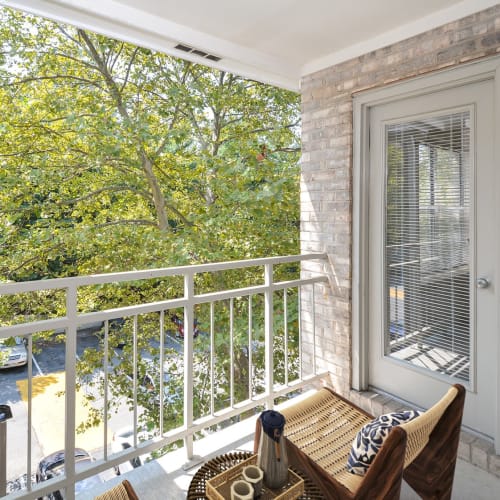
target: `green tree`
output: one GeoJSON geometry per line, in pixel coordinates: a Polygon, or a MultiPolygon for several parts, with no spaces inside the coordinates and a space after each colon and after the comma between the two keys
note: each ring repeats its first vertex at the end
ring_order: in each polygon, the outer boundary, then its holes
{"type": "Polygon", "coordinates": [[[298,108],[295,94],[73,28],[3,9],[1,28],[3,63],[1,67],[2,143],[0,147],[2,226],[2,261],[0,272],[3,279],[18,280],[96,272],[101,272],[288,253],[297,250],[298,192],[297,141],[298,108]]]}
{"type": "MultiPolygon", "coordinates": [[[[0,104],[2,111],[0,155],[0,281],[17,281],[298,253],[299,190],[298,186],[299,108],[296,94],[72,27],[2,8],[0,14],[0,104]]],[[[90,288],[78,297],[82,312],[151,300],[177,292],[180,283],[149,282],[132,286],[90,288]]],[[[57,315],[65,308],[62,300],[50,294],[5,299],[0,305],[3,323],[22,318],[57,315]]],[[[197,286],[207,291],[236,284],[243,286],[253,275],[248,270],[209,278],[200,276],[197,286]]],[[[159,353],[150,347],[149,340],[158,335],[157,318],[142,318],[139,345],[157,359],[159,353]]],[[[79,365],[82,384],[102,363],[102,352],[89,350],[79,365]]],[[[123,375],[130,374],[131,351],[125,348],[122,359],[115,365],[116,389],[123,393],[127,385],[123,375]]],[[[227,338],[220,337],[218,357],[227,361],[227,338]]],[[[200,387],[205,383],[206,365],[200,367],[200,387]]],[[[130,317],[121,328],[130,334],[133,325],[130,317]]],[[[218,313],[221,320],[227,317],[227,307],[218,313]]],[[[244,336],[244,324],[237,335],[244,336]]],[[[242,380],[248,375],[239,370],[242,380]]]]}

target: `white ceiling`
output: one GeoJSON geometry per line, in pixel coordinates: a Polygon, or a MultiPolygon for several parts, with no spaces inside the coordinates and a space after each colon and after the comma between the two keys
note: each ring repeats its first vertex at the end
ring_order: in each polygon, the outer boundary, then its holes
{"type": "Polygon", "coordinates": [[[90,29],[145,46],[206,64],[283,87],[297,90],[302,76],[381,47],[497,4],[496,0],[0,0],[0,4],[7,5],[90,29]],[[214,63],[195,55],[182,53],[173,47],[179,42],[221,57],[220,62],[214,63]]]}

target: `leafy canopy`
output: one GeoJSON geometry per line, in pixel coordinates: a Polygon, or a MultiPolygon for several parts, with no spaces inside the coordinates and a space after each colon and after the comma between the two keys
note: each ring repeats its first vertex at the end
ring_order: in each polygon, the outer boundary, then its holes
{"type": "MultiPolygon", "coordinates": [[[[298,253],[299,195],[299,102],[296,94],[72,27],[4,8],[0,9],[0,106],[2,110],[0,152],[0,281],[18,281],[298,253]]],[[[152,282],[120,287],[89,288],[79,295],[79,308],[85,312],[177,294],[182,284],[152,282]]],[[[64,298],[48,293],[4,298],[0,304],[2,322],[64,314],[64,298]]],[[[217,310],[216,371],[221,405],[228,399],[229,358],[227,330],[228,304],[221,304],[217,310]]],[[[243,398],[248,390],[248,344],[245,349],[247,319],[238,313],[235,331],[236,386],[243,398]]],[[[201,339],[195,357],[196,412],[203,414],[207,406],[207,343],[201,339]]],[[[110,376],[114,395],[130,396],[131,348],[126,346],[120,359],[111,360],[114,371],[110,376]]],[[[199,278],[197,285],[206,291],[245,284],[253,278],[251,270],[220,276],[199,278]]],[[[139,318],[139,347],[157,360],[159,352],[149,341],[158,336],[158,318],[139,318]]],[[[87,349],[78,367],[82,384],[102,365],[102,351],[87,349]]],[[[142,405],[149,408],[149,420],[157,418],[158,405],[152,404],[148,390],[140,394],[142,405]]],[[[262,339],[262,320],[256,320],[255,339],[262,339]]],[[[132,318],[127,318],[121,329],[132,335],[132,318]]],[[[149,367],[141,361],[136,376],[144,377],[149,367]]],[[[253,359],[262,365],[263,351],[257,347],[253,359]]],[[[291,307],[291,324],[296,326],[297,310],[291,307]]],[[[243,301],[235,303],[240,314],[246,306],[243,301]]],[[[172,378],[179,394],[183,383],[172,378]]],[[[89,426],[100,420],[97,409],[89,426]]],[[[201,322],[207,324],[203,311],[198,312],[201,322]]],[[[178,360],[170,364],[177,374],[178,360]]],[[[276,354],[283,370],[283,355],[276,354]]],[[[177,413],[170,415],[174,424],[177,413]]]]}
{"type": "Polygon", "coordinates": [[[4,8],[0,12],[0,104],[2,111],[0,154],[0,254],[0,279],[22,280],[294,253],[298,250],[298,98],[296,94],[109,38],[4,8]]]}

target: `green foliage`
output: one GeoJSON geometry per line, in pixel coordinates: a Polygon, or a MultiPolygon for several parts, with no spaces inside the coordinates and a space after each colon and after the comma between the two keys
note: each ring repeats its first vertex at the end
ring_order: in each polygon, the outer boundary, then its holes
{"type": "Polygon", "coordinates": [[[77,29],[4,9],[0,11],[3,62],[0,66],[0,103],[3,114],[0,153],[1,257],[0,278],[17,281],[100,272],[105,272],[282,254],[298,251],[298,98],[295,94],[77,29]]]}
{"type": "MultiPolygon", "coordinates": [[[[2,111],[0,155],[0,281],[21,281],[299,253],[299,99],[296,94],[71,27],[4,8],[0,9],[0,107],[2,111]]],[[[89,287],[78,295],[80,311],[90,311],[152,301],[179,294],[183,283],[154,281],[124,286],[89,287]]],[[[0,302],[0,317],[3,324],[64,314],[64,304],[59,298],[39,293],[31,297],[7,297],[0,302]]],[[[229,356],[227,335],[228,304],[217,310],[216,354],[219,405],[228,399],[229,356]]],[[[195,358],[196,415],[206,415],[210,404],[207,398],[207,338],[199,338],[195,358]]],[[[248,391],[248,344],[245,351],[246,322],[239,319],[235,325],[235,375],[241,383],[235,396],[240,401],[248,391]]],[[[245,285],[255,278],[254,271],[243,270],[216,276],[198,276],[196,286],[206,291],[245,285]]],[[[122,359],[113,360],[110,378],[113,394],[131,396],[127,375],[132,374],[130,346],[124,347],[122,359]]],[[[92,375],[103,366],[102,352],[88,349],[79,363],[80,382],[102,391],[102,380],[92,375]]],[[[149,352],[153,360],[159,359],[149,341],[159,336],[157,318],[143,318],[138,333],[138,348],[149,352]]],[[[139,403],[147,409],[143,417],[149,423],[158,419],[158,408],[140,395],[139,403]]],[[[182,414],[175,407],[168,416],[171,425],[179,424],[182,414]]],[[[263,341],[262,321],[256,320],[255,340],[263,341]]],[[[127,318],[121,329],[131,337],[133,319],[127,318]]],[[[99,421],[99,412],[93,412],[87,426],[99,421]]],[[[276,355],[283,367],[283,345],[276,355]]],[[[262,349],[255,352],[255,361],[261,362],[262,349]]],[[[240,313],[245,305],[237,303],[235,312],[240,313]]],[[[115,342],[116,332],[110,331],[110,342],[115,342]]],[[[138,364],[139,376],[147,367],[138,364]]],[[[172,380],[180,393],[181,382],[172,380]]],[[[296,322],[296,309],[289,320],[296,322]]],[[[207,314],[200,317],[207,324],[207,314]]]]}

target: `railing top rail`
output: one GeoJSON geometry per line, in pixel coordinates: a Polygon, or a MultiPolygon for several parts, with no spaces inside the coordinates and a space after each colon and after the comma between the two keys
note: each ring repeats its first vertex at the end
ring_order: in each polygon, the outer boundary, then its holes
{"type": "Polygon", "coordinates": [[[268,264],[274,265],[293,262],[299,262],[307,260],[327,260],[327,253],[310,253],[300,255],[269,257],[244,260],[228,261],[216,263],[201,264],[153,269],[149,270],[132,271],[72,277],[22,282],[16,282],[0,284],[0,295],[7,295],[26,292],[85,286],[159,278],[203,273],[262,266],[268,264]]]}
{"type": "MultiPolygon", "coordinates": [[[[91,323],[100,322],[126,316],[130,316],[184,307],[188,304],[188,300],[184,298],[176,298],[162,301],[152,302],[78,314],[74,319],[78,327],[91,323]]],[[[66,328],[69,323],[68,317],[64,316],[4,326],[0,326],[0,338],[7,338],[11,336],[23,336],[49,330],[66,328]]],[[[194,295],[191,301],[195,304],[209,303],[215,301],[238,297],[249,296],[253,294],[263,293],[268,287],[264,284],[248,287],[194,295]]],[[[275,283],[270,287],[274,290],[278,290],[316,283],[328,282],[328,278],[324,276],[294,280],[275,283]]]]}

